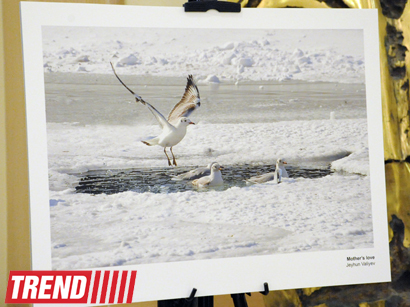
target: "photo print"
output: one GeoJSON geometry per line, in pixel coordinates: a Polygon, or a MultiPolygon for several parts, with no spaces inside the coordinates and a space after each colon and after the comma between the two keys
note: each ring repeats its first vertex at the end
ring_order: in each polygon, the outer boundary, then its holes
{"type": "MultiPolygon", "coordinates": [[[[377,54],[377,21],[371,11],[364,13],[369,22],[347,23],[349,15],[325,11],[332,16],[308,27],[290,25],[298,15],[308,21],[325,12],[298,10],[288,15],[289,19],[281,25],[267,20],[278,11],[263,12],[262,17],[249,10],[240,13],[247,17],[246,26],[234,18],[210,15],[200,14],[194,28],[191,17],[180,9],[132,7],[133,14],[143,17],[144,23],[123,20],[123,7],[79,5],[89,18],[75,12],[76,5],[52,5],[59,15],[68,8],[72,18],[58,20],[54,17],[37,18],[36,57],[25,58],[26,62],[36,60],[36,79],[26,73],[26,86],[37,81],[42,92],[36,101],[28,94],[27,103],[40,105],[42,123],[36,126],[42,136],[41,148],[37,145],[38,157],[43,160],[41,187],[48,197],[41,196],[41,206],[32,204],[47,221],[41,228],[49,237],[46,267],[55,270],[136,268],[138,272],[134,297],[138,301],[187,296],[193,282],[203,284],[203,295],[251,291],[281,272],[289,276],[281,283],[268,283],[276,289],[378,281],[389,279],[386,208],[383,173],[372,169],[383,168],[382,128],[378,71],[377,54]],[[149,287],[154,281],[146,282],[159,269],[164,283],[173,277],[187,280],[158,295],[145,290],[138,294],[138,287],[149,287]],[[307,270],[306,266],[343,273],[329,283],[307,270]],[[206,284],[207,274],[232,283],[228,287],[206,284]],[[247,266],[248,275],[238,279],[232,271],[247,266]],[[178,22],[162,19],[163,14],[181,16],[178,22]],[[359,254],[373,260],[356,265],[359,254]],[[102,24],[97,13],[113,22],[102,24]],[[362,272],[371,272],[366,279],[362,272]]],[[[28,110],[28,122],[38,120],[28,110]]],[[[39,4],[24,4],[23,8],[39,4]]]]}

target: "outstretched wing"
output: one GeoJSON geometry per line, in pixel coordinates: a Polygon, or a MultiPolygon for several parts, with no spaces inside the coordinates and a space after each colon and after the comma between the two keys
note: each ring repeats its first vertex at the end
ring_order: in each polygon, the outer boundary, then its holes
{"type": "Polygon", "coordinates": [[[131,90],[119,77],[116,72],[112,63],[110,61],[111,67],[112,69],[114,74],[119,81],[135,98],[137,102],[141,102],[144,106],[145,104],[151,112],[156,118],[163,129],[165,128],[172,129],[173,127],[159,111],[153,106],[149,103],[144,100],[138,95],[131,90]]]}
{"type": "Polygon", "coordinates": [[[200,107],[200,97],[199,92],[192,75],[189,75],[187,79],[187,84],[184,93],[180,102],[176,104],[168,116],[168,121],[173,124],[175,124],[177,120],[181,117],[188,117],[196,109],[200,107]]]}

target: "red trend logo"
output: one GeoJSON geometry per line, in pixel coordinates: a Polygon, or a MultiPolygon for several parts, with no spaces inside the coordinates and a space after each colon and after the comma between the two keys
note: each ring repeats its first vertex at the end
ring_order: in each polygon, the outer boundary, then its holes
{"type": "Polygon", "coordinates": [[[96,271],[10,271],[5,303],[43,303],[96,304],[112,304],[131,303],[133,296],[137,271],[122,271],[118,270],[110,271],[94,270],[96,271]]]}

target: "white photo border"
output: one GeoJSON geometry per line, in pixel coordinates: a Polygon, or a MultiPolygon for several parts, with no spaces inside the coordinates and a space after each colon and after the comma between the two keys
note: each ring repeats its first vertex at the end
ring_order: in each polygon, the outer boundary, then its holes
{"type": "Polygon", "coordinates": [[[374,248],[362,249],[253,256],[208,260],[187,261],[103,268],[107,270],[138,270],[133,300],[137,302],[188,297],[193,288],[198,288],[197,296],[263,291],[263,283],[268,282],[270,290],[289,289],[338,285],[385,282],[390,281],[390,260],[389,256],[385,181],[380,79],[379,43],[377,10],[365,10],[341,9],[335,10],[313,9],[243,9],[241,13],[219,13],[212,11],[205,13],[185,13],[183,8],[128,6],[62,3],[22,2],[21,7],[27,122],[31,231],[32,270],[51,270],[51,248],[46,123],[41,26],[124,27],[187,28],[284,29],[362,29],[364,36],[365,74],[369,135],[372,210],[374,239],[374,248]],[[346,258],[360,255],[375,256],[376,266],[348,268],[346,258]]]}

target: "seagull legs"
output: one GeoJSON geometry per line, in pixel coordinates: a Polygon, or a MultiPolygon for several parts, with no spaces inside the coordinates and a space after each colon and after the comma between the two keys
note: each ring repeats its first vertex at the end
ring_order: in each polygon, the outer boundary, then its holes
{"type": "Polygon", "coordinates": [[[166,147],[164,147],[164,152],[167,158],[169,166],[171,166],[171,162],[168,155],[166,151],[166,147]]]}
{"type": "MultiPolygon", "coordinates": [[[[164,147],[164,152],[166,156],[168,161],[168,165],[171,166],[172,164],[170,159],[166,151],[166,147],[164,147]]],[[[177,166],[176,160],[172,150],[172,147],[170,147],[170,151],[172,155],[173,161],[173,165],[176,166],[177,166]]]]}
{"type": "Polygon", "coordinates": [[[173,160],[174,167],[175,166],[177,166],[176,160],[172,150],[172,147],[170,147],[170,150],[172,154],[173,160]]]}

